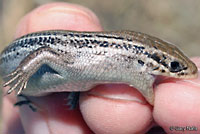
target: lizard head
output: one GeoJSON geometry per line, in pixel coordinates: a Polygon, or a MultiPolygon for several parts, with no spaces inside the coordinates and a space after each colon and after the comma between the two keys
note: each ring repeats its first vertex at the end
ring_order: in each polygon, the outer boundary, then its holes
{"type": "Polygon", "coordinates": [[[152,60],[152,67],[153,65],[152,72],[154,74],[161,75],[170,77],[179,78],[184,78],[188,79],[192,78],[196,78],[198,74],[198,70],[195,64],[186,56],[185,56],[183,52],[179,50],[176,46],[173,45],[168,43],[167,48],[163,48],[165,47],[159,45],[155,47],[161,47],[155,51],[154,52],[150,57],[152,60]]]}

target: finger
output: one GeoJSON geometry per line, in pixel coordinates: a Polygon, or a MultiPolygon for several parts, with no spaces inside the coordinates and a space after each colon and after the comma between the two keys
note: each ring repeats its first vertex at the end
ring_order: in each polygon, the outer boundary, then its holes
{"type": "MultiPolygon", "coordinates": [[[[96,27],[99,27],[94,31],[102,30],[100,29],[98,24],[94,25],[92,25],[89,23],[84,23],[80,20],[77,21],[77,17],[74,17],[76,21],[75,20],[72,24],[81,22],[81,24],[88,25],[85,27],[84,25],[81,29],[76,26],[80,24],[74,25],[65,24],[69,21],[64,21],[63,19],[64,16],[60,17],[60,20],[61,21],[57,20],[55,21],[61,22],[62,20],[63,22],[63,27],[65,28],[60,27],[60,23],[57,26],[55,25],[57,22],[52,23],[52,27],[50,21],[54,20],[56,16],[57,17],[59,18],[59,15],[55,15],[50,20],[49,17],[45,17],[45,15],[38,11],[36,17],[31,13],[27,15],[24,19],[24,21],[22,20],[18,28],[23,30],[17,30],[16,38],[17,37],[26,34],[26,33],[38,31],[52,29],[61,29],[80,30],[85,29],[89,30],[93,30],[95,26],[96,27]],[[92,28],[86,28],[89,24],[92,28]],[[44,23],[45,21],[42,20],[46,19],[47,21],[48,22],[44,23]],[[37,15],[41,15],[41,17],[37,17],[37,15]],[[69,29],[73,27],[76,29],[69,29]],[[28,26],[26,23],[24,22],[28,22],[28,26]]],[[[133,108],[129,108],[129,107],[125,108],[126,104],[124,103],[125,104],[121,111],[132,111],[127,114],[127,115],[125,119],[121,118],[126,122],[131,120],[126,120],[130,118],[129,115],[134,115],[130,117],[132,119],[136,117],[141,117],[139,118],[140,120],[139,127],[135,127],[132,130],[133,126],[132,128],[133,125],[137,126],[138,122],[134,122],[133,124],[127,123],[129,125],[122,127],[117,126],[115,127],[110,127],[110,130],[104,130],[112,132],[113,129],[115,133],[116,132],[115,128],[118,127],[121,132],[125,132],[124,131],[126,128],[128,132],[132,133],[136,131],[138,132],[138,131],[142,132],[143,131],[148,127],[151,122],[151,109],[149,105],[145,105],[141,104],[138,108],[137,106],[138,102],[136,105],[133,103],[133,108]],[[135,114],[130,114],[133,113],[134,110],[135,114]],[[135,112],[136,110],[140,112],[135,112]]],[[[22,118],[23,119],[24,125],[26,129],[26,132],[31,132],[33,128],[27,127],[29,126],[34,126],[36,125],[31,125],[30,122],[25,122],[31,117],[37,117],[37,119],[41,119],[41,121],[44,121],[44,118],[41,118],[41,114],[37,116],[28,115],[25,111],[22,118]]],[[[106,126],[102,128],[97,128],[100,123],[102,124],[107,120],[99,120],[99,123],[98,122],[92,123],[95,125],[91,126],[90,126],[92,130],[99,132],[101,132],[106,126]]],[[[52,103],[47,103],[51,101],[46,101],[44,107],[46,106],[48,110],[49,109],[54,106],[55,107],[52,103]]],[[[58,114],[63,112],[53,112],[53,114],[48,114],[48,117],[58,117],[55,115],[60,115],[58,114]]],[[[58,123],[54,123],[54,125],[47,125],[52,127],[49,128],[55,128],[58,129],[61,125],[57,126],[58,123]]],[[[42,106],[44,99],[37,99],[40,103],[42,106]]],[[[100,104],[106,104],[107,100],[106,102],[101,100],[100,99],[100,104]]],[[[87,124],[92,124],[90,120],[91,119],[87,119],[87,124]]],[[[116,122],[117,118],[113,118],[111,122],[116,122]]],[[[124,90],[124,89],[129,91],[131,89],[127,88],[124,88],[120,88],[124,90]]],[[[84,110],[88,110],[92,111],[93,109],[92,108],[88,109],[85,108],[84,110]]],[[[55,104],[64,104],[58,102],[54,101],[55,104]]],[[[141,95],[137,95],[135,96],[140,96],[138,100],[141,99],[141,95]]],[[[65,131],[70,131],[67,127],[63,127],[68,130],[65,131]]],[[[88,112],[83,112],[83,116],[88,112]]],[[[68,18],[66,19],[71,21],[70,17],[68,18]]],[[[115,113],[113,117],[117,115],[117,113],[115,113]]],[[[48,124],[49,123],[43,122],[44,124],[48,124]]],[[[113,110],[111,106],[111,109],[107,109],[109,110],[113,110]]],[[[115,105],[116,102],[115,100],[115,103],[111,103],[115,105]]],[[[135,90],[132,87],[131,90],[135,90]]],[[[27,110],[24,110],[20,113],[24,113],[22,112],[27,110]]],[[[99,114],[103,113],[99,111],[99,114]]],[[[34,129],[38,131],[40,130],[38,129],[34,129]]],[[[119,126],[122,126],[126,123],[123,124],[119,126]]],[[[123,117],[122,115],[118,117],[123,117]]],[[[48,130],[48,128],[46,129],[43,130],[48,130]]],[[[62,131],[64,129],[62,128],[61,128],[62,131]]],[[[93,22],[97,22],[99,21],[95,21],[93,22]]]]}
{"type": "MultiPolygon", "coordinates": [[[[53,3],[51,4],[44,5],[36,9],[28,14],[22,19],[17,28],[16,36],[14,37],[19,37],[25,34],[37,31],[53,29],[60,29],[77,30],[81,31],[82,30],[92,30],[97,31],[101,30],[100,24],[99,24],[98,20],[92,12],[85,8],[75,5],[71,4],[59,3],[53,3]]],[[[30,110],[23,106],[20,108],[21,112],[21,117],[25,131],[25,132],[30,134],[34,133],[38,134],[42,132],[46,132],[57,133],[57,130],[63,130],[58,132],[62,133],[66,132],[73,133],[91,133],[89,129],[86,126],[81,118],[80,113],[72,111],[74,114],[68,111],[65,104],[60,102],[55,98],[54,100],[52,96],[48,96],[55,102],[47,101],[49,97],[45,97],[42,99],[37,98],[37,99],[32,98],[32,100],[38,104],[46,110],[45,114],[42,112],[36,112],[34,113],[30,110]],[[63,121],[63,114],[67,118],[68,116],[68,122],[64,119],[63,121]],[[68,115],[72,115],[73,118],[69,118],[68,115]],[[59,107],[63,107],[61,108],[55,109],[56,106],[59,107]],[[57,106],[54,105],[51,103],[55,103],[57,106]],[[62,113],[60,109],[63,109],[62,113]],[[37,128],[40,127],[40,129],[37,128]]],[[[66,96],[62,96],[58,97],[62,100],[66,100],[66,96]]],[[[8,123],[6,126],[10,126],[8,123]]],[[[8,110],[10,109],[5,109],[8,110]]]]}
{"type": "MultiPolygon", "coordinates": [[[[200,101],[200,76],[199,78],[191,80],[184,81],[184,80],[173,81],[171,82],[159,84],[157,88],[155,89],[156,93],[156,99],[153,114],[153,116],[155,120],[158,124],[164,128],[167,133],[195,133],[199,133],[200,131],[198,128],[200,128],[200,107],[199,109],[200,101]],[[182,130],[185,129],[184,131],[182,130]]],[[[193,60],[195,61],[199,69],[200,67],[200,58],[197,58],[193,60]]]]}
{"type": "Polygon", "coordinates": [[[91,129],[95,132],[99,134],[110,134],[119,133],[119,134],[123,133],[127,134],[138,133],[144,133],[151,126],[152,120],[151,110],[152,107],[148,104],[146,102],[139,92],[135,89],[130,87],[126,85],[114,84],[116,85],[109,84],[107,85],[101,85],[82,95],[80,99],[80,109],[82,113],[83,117],[91,129]]]}
{"type": "Polygon", "coordinates": [[[21,20],[16,30],[16,32],[15,37],[19,37],[28,33],[45,30],[52,30],[59,29],[63,30],[63,29],[67,30],[86,31],[101,31],[102,29],[98,19],[93,12],[92,12],[88,9],[74,4],[60,3],[50,3],[52,4],[47,4],[40,7],[28,14],[23,18],[21,20]]]}
{"type": "Polygon", "coordinates": [[[67,98],[68,94],[66,93],[56,93],[51,95],[40,97],[29,97],[29,98],[33,103],[35,107],[36,105],[37,111],[33,112],[29,107],[25,106],[21,106],[20,109],[20,113],[23,125],[24,128],[26,133],[33,134],[50,134],[48,133],[55,134],[65,134],[66,132],[70,133],[81,134],[85,134],[92,133],[83,120],[79,110],[77,109],[71,110],[70,111],[68,106],[67,105],[67,98]]]}
{"type": "Polygon", "coordinates": [[[18,109],[17,109],[13,107],[13,103],[6,97],[4,97],[2,104],[2,123],[1,121],[2,125],[2,131],[1,129],[2,134],[13,134],[11,133],[19,134],[23,134],[24,132],[21,122],[20,118],[19,117],[19,113],[18,109]]]}

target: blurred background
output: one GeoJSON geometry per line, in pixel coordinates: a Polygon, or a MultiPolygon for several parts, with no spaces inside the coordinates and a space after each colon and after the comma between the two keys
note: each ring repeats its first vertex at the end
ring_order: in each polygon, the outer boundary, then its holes
{"type": "MultiPolygon", "coordinates": [[[[173,43],[183,50],[188,56],[200,56],[200,44],[199,46],[200,40],[199,34],[200,28],[200,0],[135,0],[72,0],[58,0],[60,1],[74,3],[90,8],[99,17],[100,21],[103,26],[105,30],[124,30],[122,29],[138,31],[150,34],[173,43]]],[[[16,26],[19,21],[24,15],[42,4],[58,1],[56,0],[0,0],[0,51],[10,42],[12,41],[15,32],[16,26]]]]}
{"type": "MultiPolygon", "coordinates": [[[[198,0],[138,0],[74,0],[59,0],[61,1],[80,4],[89,8],[96,13],[100,20],[105,30],[122,30],[122,29],[139,31],[153,35],[166,40],[175,44],[181,48],[188,56],[196,56],[200,55],[199,51],[200,47],[199,43],[200,43],[199,33],[200,29],[200,1],[198,0]]],[[[2,50],[8,43],[12,41],[16,26],[20,19],[28,12],[42,4],[57,1],[55,0],[0,0],[0,50],[2,50]]]]}

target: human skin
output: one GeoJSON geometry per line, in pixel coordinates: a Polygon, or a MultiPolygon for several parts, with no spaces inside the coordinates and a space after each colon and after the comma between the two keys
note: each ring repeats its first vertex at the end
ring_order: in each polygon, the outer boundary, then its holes
{"type": "MultiPolygon", "coordinates": [[[[38,111],[34,112],[26,105],[19,107],[13,107],[13,105],[16,101],[16,97],[14,93],[3,97],[2,113],[3,115],[3,134],[23,134],[24,132],[27,134],[70,134],[88,134],[92,133],[99,134],[126,134],[145,133],[150,128],[155,125],[159,125],[168,133],[186,133],[190,132],[197,133],[197,131],[181,131],[169,130],[170,126],[177,126],[181,127],[190,126],[194,126],[200,129],[200,78],[188,82],[181,80],[177,80],[171,79],[163,80],[154,87],[155,97],[155,102],[154,107],[148,104],[139,92],[135,89],[126,85],[120,84],[114,84],[100,85],[87,92],[81,94],[78,108],[74,110],[69,110],[67,105],[67,93],[55,93],[51,95],[42,97],[30,97],[29,99],[38,107],[38,111]]],[[[19,37],[28,33],[45,30],[59,29],[83,31],[102,31],[102,28],[97,17],[90,10],[78,5],[63,3],[50,3],[37,8],[22,18],[16,30],[15,38],[19,37]]],[[[200,69],[200,58],[197,57],[192,59],[200,69]]],[[[2,90],[5,92],[10,88],[8,86],[2,90]]]]}

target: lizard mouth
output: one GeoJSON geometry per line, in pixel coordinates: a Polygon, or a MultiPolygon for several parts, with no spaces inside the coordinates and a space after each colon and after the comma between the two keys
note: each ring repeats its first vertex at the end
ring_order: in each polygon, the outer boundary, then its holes
{"type": "Polygon", "coordinates": [[[183,72],[183,71],[178,73],[174,75],[175,78],[182,79],[194,79],[198,77],[198,72],[197,71],[199,70],[194,70],[194,71],[187,73],[189,72],[183,72]]]}
{"type": "Polygon", "coordinates": [[[199,86],[200,86],[200,84],[195,82],[196,83],[193,82],[192,82],[194,78],[194,81],[199,80],[200,80],[200,70],[198,67],[198,72],[196,72],[192,75],[186,75],[182,77],[173,77],[163,76],[161,75],[155,76],[155,80],[153,84],[153,88],[154,87],[160,84],[165,83],[175,83],[183,81],[185,81],[195,84],[195,83],[199,86]]]}

